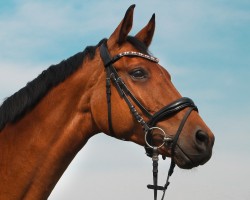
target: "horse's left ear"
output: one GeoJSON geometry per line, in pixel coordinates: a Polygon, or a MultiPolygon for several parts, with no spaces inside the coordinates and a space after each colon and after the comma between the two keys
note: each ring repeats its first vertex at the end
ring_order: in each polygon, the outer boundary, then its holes
{"type": "Polygon", "coordinates": [[[112,34],[109,39],[108,42],[109,45],[114,45],[112,44],[118,43],[120,45],[124,42],[125,42],[128,35],[132,27],[133,21],[133,13],[135,6],[136,5],[131,5],[126,12],[126,13],[122,21],[121,22],[112,34]]]}
{"type": "Polygon", "coordinates": [[[151,43],[154,33],[155,27],[155,14],[153,14],[150,20],[146,26],[140,31],[137,33],[135,37],[145,44],[148,48],[151,43]]]}

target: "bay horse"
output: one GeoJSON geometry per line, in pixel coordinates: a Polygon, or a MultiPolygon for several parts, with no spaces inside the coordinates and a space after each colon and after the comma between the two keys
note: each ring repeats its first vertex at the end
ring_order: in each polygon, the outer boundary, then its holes
{"type": "Polygon", "coordinates": [[[200,117],[197,108],[191,99],[182,97],[172,84],[170,74],[158,63],[158,59],[149,54],[148,48],[153,38],[155,27],[155,14],[150,20],[147,25],[134,36],[129,36],[133,21],[133,13],[135,5],[130,6],[121,22],[108,39],[103,39],[97,46],[90,46],[81,52],[56,65],[52,65],[35,79],[3,102],[0,108],[0,200],[42,200],[47,199],[59,179],[75,156],[92,136],[101,132],[113,137],[145,146],[164,157],[171,157],[180,168],[189,169],[206,163],[211,158],[214,139],[214,135],[200,117]]]}

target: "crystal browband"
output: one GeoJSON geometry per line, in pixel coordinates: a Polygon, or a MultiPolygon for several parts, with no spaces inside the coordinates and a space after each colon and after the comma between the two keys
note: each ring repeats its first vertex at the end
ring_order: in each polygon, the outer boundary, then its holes
{"type": "Polygon", "coordinates": [[[148,55],[138,52],[131,51],[128,51],[120,53],[115,56],[107,63],[105,63],[105,66],[107,66],[114,63],[115,62],[120,59],[120,58],[125,56],[130,57],[141,57],[143,58],[151,61],[157,63],[159,62],[159,59],[155,57],[148,55]]]}

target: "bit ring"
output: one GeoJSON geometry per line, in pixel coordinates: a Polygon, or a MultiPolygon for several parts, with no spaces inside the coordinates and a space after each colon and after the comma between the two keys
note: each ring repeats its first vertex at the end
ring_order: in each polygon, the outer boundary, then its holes
{"type": "Polygon", "coordinates": [[[155,148],[159,149],[159,148],[163,147],[164,143],[165,145],[165,140],[166,136],[167,136],[165,132],[162,128],[158,127],[152,127],[150,128],[145,133],[145,141],[147,146],[153,149],[155,148]],[[163,140],[162,144],[161,144],[158,146],[154,146],[150,145],[148,141],[147,140],[147,136],[149,132],[153,131],[154,130],[159,130],[164,134],[162,134],[164,139],[163,140]]]}

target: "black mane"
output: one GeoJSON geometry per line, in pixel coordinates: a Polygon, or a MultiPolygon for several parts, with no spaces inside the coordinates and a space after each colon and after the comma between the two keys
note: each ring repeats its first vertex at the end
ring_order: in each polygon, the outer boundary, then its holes
{"type": "MultiPolygon", "coordinates": [[[[90,60],[94,58],[96,49],[107,39],[103,39],[95,46],[89,46],[82,52],[78,53],[71,57],[63,61],[56,65],[51,65],[48,69],[43,71],[39,76],[29,83],[24,87],[14,94],[6,99],[2,104],[0,108],[0,130],[2,130],[6,124],[10,122],[14,122],[21,118],[24,114],[31,110],[52,88],[56,86],[62,82],[68,77],[74,73],[81,65],[85,57],[89,56],[90,60]]],[[[147,47],[142,43],[135,38],[128,35],[127,41],[131,43],[136,48],[143,53],[147,53],[147,47]]]]}

